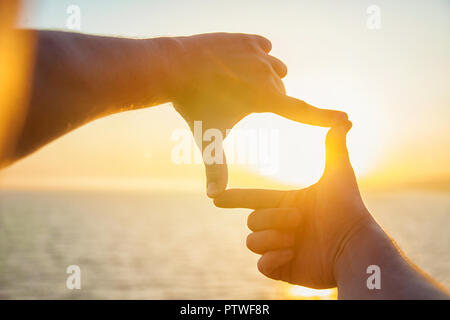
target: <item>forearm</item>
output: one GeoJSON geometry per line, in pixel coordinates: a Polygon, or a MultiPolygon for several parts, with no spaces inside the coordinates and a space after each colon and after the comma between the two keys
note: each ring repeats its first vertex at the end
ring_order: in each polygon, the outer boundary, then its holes
{"type": "Polygon", "coordinates": [[[47,31],[37,32],[37,40],[32,87],[25,120],[15,148],[8,160],[11,162],[28,154],[60,136],[88,122],[113,113],[148,106],[156,105],[170,101],[170,77],[168,72],[170,63],[173,58],[173,41],[168,38],[160,38],[144,40],[102,37],[71,33],[47,31]]]}
{"type": "Polygon", "coordinates": [[[373,222],[361,227],[343,249],[336,262],[335,275],[337,281],[339,299],[449,299],[448,295],[415,266],[408,262],[395,245],[377,224],[373,222]],[[379,267],[380,288],[374,288],[376,276],[373,271],[368,271],[369,266],[379,267]]]}

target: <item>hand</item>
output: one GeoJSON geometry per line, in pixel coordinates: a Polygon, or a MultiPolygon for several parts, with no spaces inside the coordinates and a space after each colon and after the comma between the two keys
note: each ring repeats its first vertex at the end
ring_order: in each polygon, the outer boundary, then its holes
{"type": "MultiPolygon", "coordinates": [[[[214,33],[185,37],[174,38],[178,54],[170,65],[169,78],[172,85],[170,90],[176,110],[183,116],[193,130],[194,121],[202,120],[203,131],[213,127],[222,131],[222,137],[226,136],[225,129],[230,129],[243,118],[249,114],[256,112],[273,112],[290,119],[304,123],[326,127],[347,119],[347,115],[342,112],[316,108],[300,100],[286,96],[284,86],[281,80],[287,73],[287,68],[280,60],[268,54],[271,49],[270,41],[260,36],[241,34],[214,33]]],[[[225,189],[227,182],[227,169],[225,156],[221,153],[222,159],[219,164],[205,162],[208,196],[214,197],[225,189]]]]}
{"type": "Polygon", "coordinates": [[[257,209],[248,216],[248,226],[253,232],[247,237],[247,245],[250,250],[262,255],[258,263],[258,269],[265,275],[273,279],[286,281],[295,284],[316,288],[336,287],[335,266],[340,254],[352,237],[360,229],[375,223],[365,207],[361,198],[354,173],[350,163],[346,145],[346,134],[352,125],[348,121],[347,124],[331,128],[326,136],[326,155],[325,168],[322,178],[315,184],[305,189],[288,191],[229,189],[214,199],[216,206],[230,208],[239,207],[257,209]]]}

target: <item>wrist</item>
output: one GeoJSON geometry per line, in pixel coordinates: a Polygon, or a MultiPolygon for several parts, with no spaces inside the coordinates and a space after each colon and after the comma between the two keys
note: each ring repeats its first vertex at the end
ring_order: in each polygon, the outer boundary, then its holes
{"type": "Polygon", "coordinates": [[[167,98],[170,102],[175,102],[182,97],[186,90],[187,85],[192,81],[192,76],[195,72],[194,67],[196,65],[192,59],[191,53],[193,51],[189,41],[190,37],[184,36],[178,37],[168,37],[153,39],[157,41],[161,52],[160,54],[162,58],[160,62],[164,76],[164,86],[167,98]]]}
{"type": "Polygon", "coordinates": [[[158,83],[158,91],[159,93],[155,100],[166,102],[171,102],[175,100],[179,86],[180,80],[184,74],[183,70],[181,70],[180,65],[184,57],[184,48],[179,37],[161,37],[150,39],[142,40],[147,54],[147,59],[154,61],[153,66],[150,67],[149,76],[154,78],[158,83]]]}
{"type": "Polygon", "coordinates": [[[131,81],[133,85],[135,93],[134,100],[132,103],[131,109],[158,105],[172,101],[172,88],[174,79],[173,65],[176,58],[173,39],[168,37],[162,37],[160,38],[133,40],[135,44],[133,52],[132,64],[129,71],[132,77],[131,81]]]}
{"type": "Polygon", "coordinates": [[[106,46],[99,64],[103,65],[104,74],[91,76],[94,80],[94,89],[105,108],[104,113],[108,114],[158,105],[172,101],[172,86],[173,78],[172,66],[175,56],[171,38],[137,39],[131,39],[109,38],[110,44],[106,46]]]}
{"type": "Polygon", "coordinates": [[[393,261],[397,259],[398,254],[392,242],[387,235],[375,221],[371,218],[356,226],[339,253],[334,264],[334,276],[338,287],[339,297],[349,298],[351,294],[364,291],[370,291],[367,287],[367,280],[370,275],[367,270],[369,266],[374,265],[380,267],[385,266],[386,261],[393,261]]]}
{"type": "Polygon", "coordinates": [[[410,264],[393,242],[372,218],[372,222],[361,226],[349,240],[336,260],[334,268],[335,279],[338,287],[338,299],[448,299],[447,293],[437,284],[432,281],[416,267],[410,264]]]}

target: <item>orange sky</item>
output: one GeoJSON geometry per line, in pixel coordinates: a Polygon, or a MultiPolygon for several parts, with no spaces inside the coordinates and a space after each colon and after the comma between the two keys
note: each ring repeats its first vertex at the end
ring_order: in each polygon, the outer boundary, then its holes
{"type": "MultiPolygon", "coordinates": [[[[349,137],[349,147],[353,163],[359,178],[373,181],[380,185],[393,183],[442,179],[450,181],[450,131],[449,127],[450,77],[450,4],[446,1],[425,2],[421,1],[377,1],[381,11],[382,27],[379,31],[366,28],[368,2],[296,1],[279,3],[274,1],[219,1],[214,3],[165,1],[77,1],[82,12],[81,32],[139,37],[166,35],[181,35],[215,31],[260,33],[273,41],[273,54],[285,61],[290,70],[285,82],[289,94],[321,107],[341,109],[347,112],[354,125],[349,137]]],[[[158,186],[175,184],[182,188],[187,185],[203,188],[203,168],[199,165],[176,165],[170,159],[171,150],[176,143],[170,139],[174,129],[186,127],[183,121],[169,105],[127,113],[99,120],[73,132],[24,160],[0,173],[3,187],[23,185],[96,184],[115,182],[158,186]]],[[[279,170],[270,176],[258,178],[257,166],[232,166],[230,172],[231,182],[236,185],[253,184],[260,186],[271,185],[270,179],[297,185],[306,185],[319,179],[323,165],[323,142],[326,129],[309,127],[271,115],[253,115],[238,125],[238,129],[265,128],[277,130],[282,138],[279,147],[279,170]]],[[[30,0],[21,18],[21,26],[64,29],[69,1],[47,1],[38,4],[30,0]]]]}

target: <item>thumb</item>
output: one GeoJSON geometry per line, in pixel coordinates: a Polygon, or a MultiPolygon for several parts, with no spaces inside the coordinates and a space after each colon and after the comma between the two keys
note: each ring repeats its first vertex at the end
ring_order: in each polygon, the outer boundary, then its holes
{"type": "Polygon", "coordinates": [[[223,148],[223,140],[224,134],[223,130],[209,128],[204,134],[205,141],[212,141],[209,143],[202,143],[202,156],[205,167],[206,178],[207,182],[207,193],[208,197],[213,198],[225,190],[228,180],[228,172],[225,154],[223,148]]]}
{"type": "Polygon", "coordinates": [[[325,141],[325,151],[326,155],[325,164],[324,176],[331,175],[335,176],[337,174],[341,176],[343,174],[348,177],[350,176],[354,177],[354,173],[350,161],[346,141],[346,136],[353,124],[349,121],[344,122],[344,123],[330,129],[327,134],[325,141]]]}
{"type": "Polygon", "coordinates": [[[194,139],[201,153],[201,154],[205,168],[207,187],[207,193],[208,197],[213,198],[225,190],[228,180],[228,172],[225,155],[223,149],[223,141],[227,133],[227,129],[216,129],[222,126],[215,126],[210,123],[203,123],[203,121],[194,121],[192,122],[188,122],[194,137],[194,139]],[[204,132],[203,126],[206,127],[204,132]]]}
{"type": "Polygon", "coordinates": [[[228,171],[226,162],[226,158],[224,153],[222,153],[223,163],[213,163],[209,164],[204,160],[205,168],[207,183],[207,193],[208,197],[213,198],[215,197],[224,191],[227,185],[228,179],[228,171]]]}

